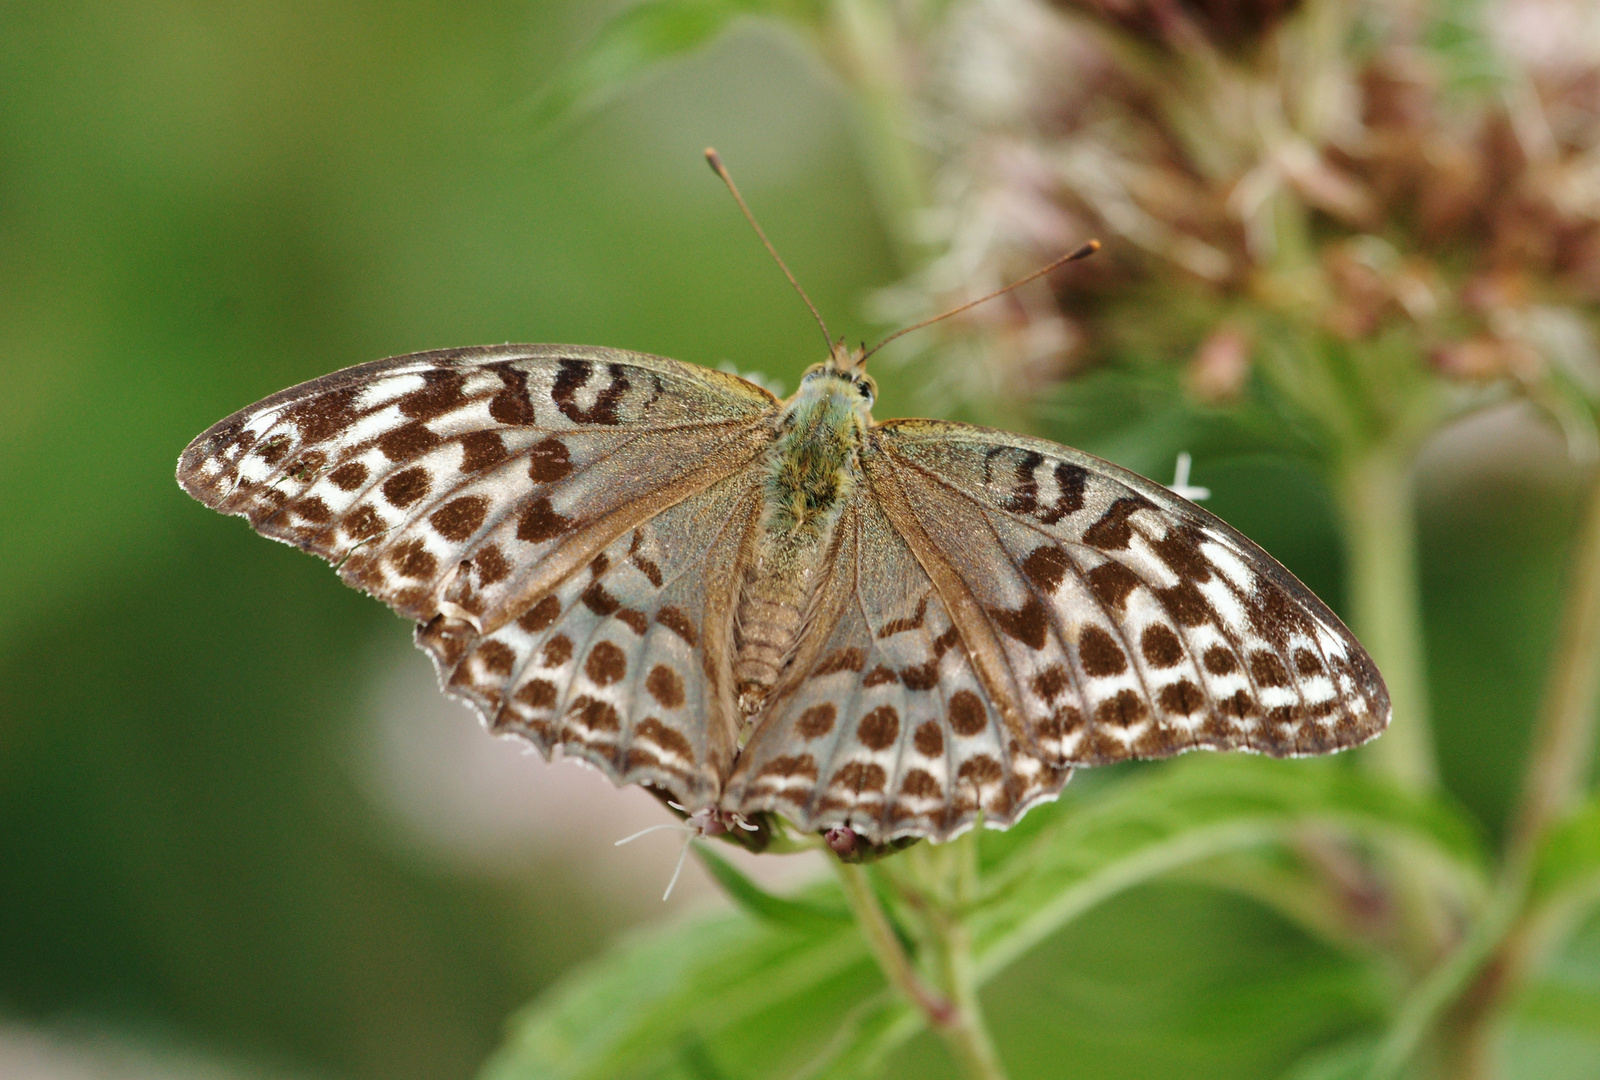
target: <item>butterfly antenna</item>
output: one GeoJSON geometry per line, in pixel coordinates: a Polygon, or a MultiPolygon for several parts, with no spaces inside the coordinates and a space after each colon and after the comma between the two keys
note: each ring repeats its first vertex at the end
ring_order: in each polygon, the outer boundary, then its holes
{"type": "Polygon", "coordinates": [[[629,843],[645,835],[662,830],[678,830],[687,831],[693,834],[694,830],[680,822],[673,822],[649,826],[615,842],[614,845],[619,847],[629,843]]]}
{"type": "Polygon", "coordinates": [[[727,186],[742,212],[770,254],[809,309],[823,332],[828,348],[832,350],[834,342],[820,313],[787,266],[754,217],[717,152],[714,148],[707,148],[704,153],[708,164],[727,186]]]}
{"type": "Polygon", "coordinates": [[[695,838],[695,834],[691,833],[684,842],[674,871],[663,895],[663,903],[668,900],[682,872],[690,846],[695,838]]]}
{"type": "Polygon", "coordinates": [[[1101,245],[1098,240],[1090,240],[1078,248],[1066,254],[1026,276],[982,297],[968,302],[893,333],[868,350],[864,352],[859,363],[864,364],[867,359],[889,343],[909,333],[966,311],[1039,278],[1067,263],[1086,258],[1100,249],[1101,245]]]}

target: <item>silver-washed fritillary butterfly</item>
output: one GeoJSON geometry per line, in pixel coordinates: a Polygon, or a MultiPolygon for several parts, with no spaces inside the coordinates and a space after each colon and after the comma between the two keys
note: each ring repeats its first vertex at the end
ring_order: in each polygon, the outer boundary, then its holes
{"type": "Polygon", "coordinates": [[[343,579],[417,622],[416,642],[434,657],[444,689],[473,703],[491,729],[584,759],[619,783],[639,783],[710,819],[745,823],[771,811],[807,831],[847,828],[874,845],[905,837],[949,838],[977,820],[1002,828],[1060,790],[1076,767],[1204,749],[1242,749],[1286,757],[1357,746],[1385,729],[1391,706],[1375,664],[1337,617],[1277,562],[1230,526],[1164,487],[1098,458],[1043,440],[933,419],[874,422],[864,353],[839,343],[786,402],[736,376],[650,355],[587,346],[509,345],[415,353],[350,368],[278,393],[212,426],[181,455],[177,479],[195,499],[333,563],[343,579]]]}

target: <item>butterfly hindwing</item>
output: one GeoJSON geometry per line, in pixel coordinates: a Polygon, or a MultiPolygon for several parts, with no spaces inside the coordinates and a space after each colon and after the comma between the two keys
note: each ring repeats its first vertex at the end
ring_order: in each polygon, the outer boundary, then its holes
{"type": "Polygon", "coordinates": [[[988,821],[1001,825],[1015,821],[1034,802],[1057,793],[1070,771],[1048,765],[1014,740],[977,677],[961,637],[933,583],[876,502],[863,491],[839,521],[829,579],[820,586],[810,633],[815,635],[756,722],[725,796],[723,808],[746,814],[774,809],[808,830],[842,824],[878,843],[907,834],[947,838],[973,824],[980,808],[988,821]]]}
{"type": "Polygon", "coordinates": [[[1015,693],[1039,754],[1064,764],[1097,764],[1133,757],[1161,757],[1195,748],[1241,748],[1282,756],[1324,752],[1363,742],[1382,731],[1390,714],[1387,694],[1370,660],[1336,616],[1258,547],[1214,517],[1155,484],[1101,460],[1050,443],[964,425],[900,420],[873,429],[873,446],[892,464],[908,513],[980,602],[1005,660],[1002,692],[1015,693]]]}
{"type": "Polygon", "coordinates": [[[747,476],[733,477],[680,502],[614,540],[586,566],[529,607],[519,618],[481,636],[470,625],[440,617],[418,629],[418,643],[435,657],[446,689],[473,702],[495,732],[522,735],[547,755],[557,747],[602,769],[619,783],[640,782],[666,791],[685,806],[714,805],[735,753],[738,732],[726,642],[730,605],[718,586],[732,578],[757,510],[756,487],[747,476]]]}

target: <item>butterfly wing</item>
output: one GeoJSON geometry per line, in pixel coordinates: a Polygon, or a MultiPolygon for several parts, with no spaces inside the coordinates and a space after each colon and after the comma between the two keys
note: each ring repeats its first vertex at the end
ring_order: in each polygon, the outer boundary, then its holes
{"type": "Polygon", "coordinates": [[[1010,824],[1039,799],[1054,796],[1071,770],[1041,758],[1011,735],[977,675],[964,642],[936,585],[875,499],[858,490],[835,530],[829,576],[819,587],[798,652],[757,720],[724,794],[722,809],[745,814],[774,809],[807,831],[845,824],[877,844],[907,834],[945,839],[972,825],[980,808],[991,824],[1010,824]]]}
{"type": "Polygon", "coordinates": [[[1163,757],[1197,748],[1244,749],[1282,757],[1320,753],[1360,744],[1384,730],[1391,714],[1387,692],[1371,658],[1332,612],[1264,551],[1211,514],[1134,473],[1057,444],[959,424],[909,419],[874,427],[862,462],[869,486],[950,605],[984,683],[1018,742],[1043,761],[1072,765],[1163,757]]]}
{"type": "MultiPolygon", "coordinates": [[[[566,712],[608,720],[590,701],[622,706],[601,640],[639,665],[668,645],[643,629],[630,641],[611,632],[640,624],[670,628],[678,611],[697,624],[717,597],[681,584],[704,568],[665,566],[656,537],[678,534],[672,550],[703,556],[722,549],[722,525],[749,497],[721,482],[745,470],[770,443],[777,402],[768,392],[735,377],[653,356],[590,347],[510,345],[414,354],[357,366],[279,393],[218,423],[194,441],[179,462],[179,483],[207,506],[246,518],[262,534],[294,544],[335,564],[345,580],[420,623],[419,643],[434,655],[447,688],[472,700],[491,723],[527,734],[546,752],[563,743],[619,778],[632,773],[626,756],[559,721],[566,712]],[[549,643],[564,633],[575,655],[568,664],[540,667],[531,659],[559,654],[549,643]],[[589,667],[601,673],[601,696],[568,693],[589,667]],[[645,585],[619,583],[629,567],[645,585]],[[558,691],[549,709],[542,707],[548,684],[558,691]]],[[[679,658],[685,711],[692,694],[703,725],[683,736],[690,751],[667,760],[661,775],[681,797],[699,791],[716,768],[718,731],[733,725],[699,685],[706,663],[679,658]]]]}

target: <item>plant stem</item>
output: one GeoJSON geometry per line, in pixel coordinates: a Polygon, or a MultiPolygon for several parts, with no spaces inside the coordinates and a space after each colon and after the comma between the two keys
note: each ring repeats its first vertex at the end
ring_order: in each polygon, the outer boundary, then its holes
{"type": "Polygon", "coordinates": [[[1527,861],[1547,827],[1567,812],[1586,790],[1593,753],[1600,692],[1600,471],[1594,471],[1584,513],[1573,549],[1565,609],[1548,676],[1542,707],[1532,739],[1520,801],[1509,839],[1509,857],[1520,864],[1527,861]]]}
{"type": "Polygon", "coordinates": [[[1346,463],[1340,474],[1340,495],[1348,544],[1349,606],[1354,626],[1382,674],[1390,694],[1394,718],[1389,731],[1373,745],[1370,754],[1375,766],[1411,792],[1425,792],[1437,787],[1438,779],[1431,735],[1422,639],[1411,472],[1407,456],[1381,443],[1346,463]]]}
{"type": "MultiPolygon", "coordinates": [[[[1572,808],[1587,788],[1600,694],[1600,471],[1594,472],[1572,554],[1567,599],[1524,776],[1522,794],[1508,839],[1504,875],[1507,888],[1525,888],[1535,854],[1546,831],[1572,808]]],[[[1462,995],[1451,1019],[1452,1073],[1461,1080],[1480,1080],[1491,1075],[1497,1031],[1503,1005],[1553,945],[1531,914],[1525,911],[1480,969],[1474,982],[1462,995]]]]}
{"type": "Polygon", "coordinates": [[[930,990],[908,957],[873,888],[867,871],[858,865],[844,864],[835,858],[834,863],[857,923],[887,980],[906,1001],[923,1013],[930,1026],[938,1033],[969,1080],[1006,1080],[1004,1071],[983,1020],[972,971],[970,945],[964,925],[941,906],[929,905],[924,944],[938,968],[943,994],[930,990]]]}

